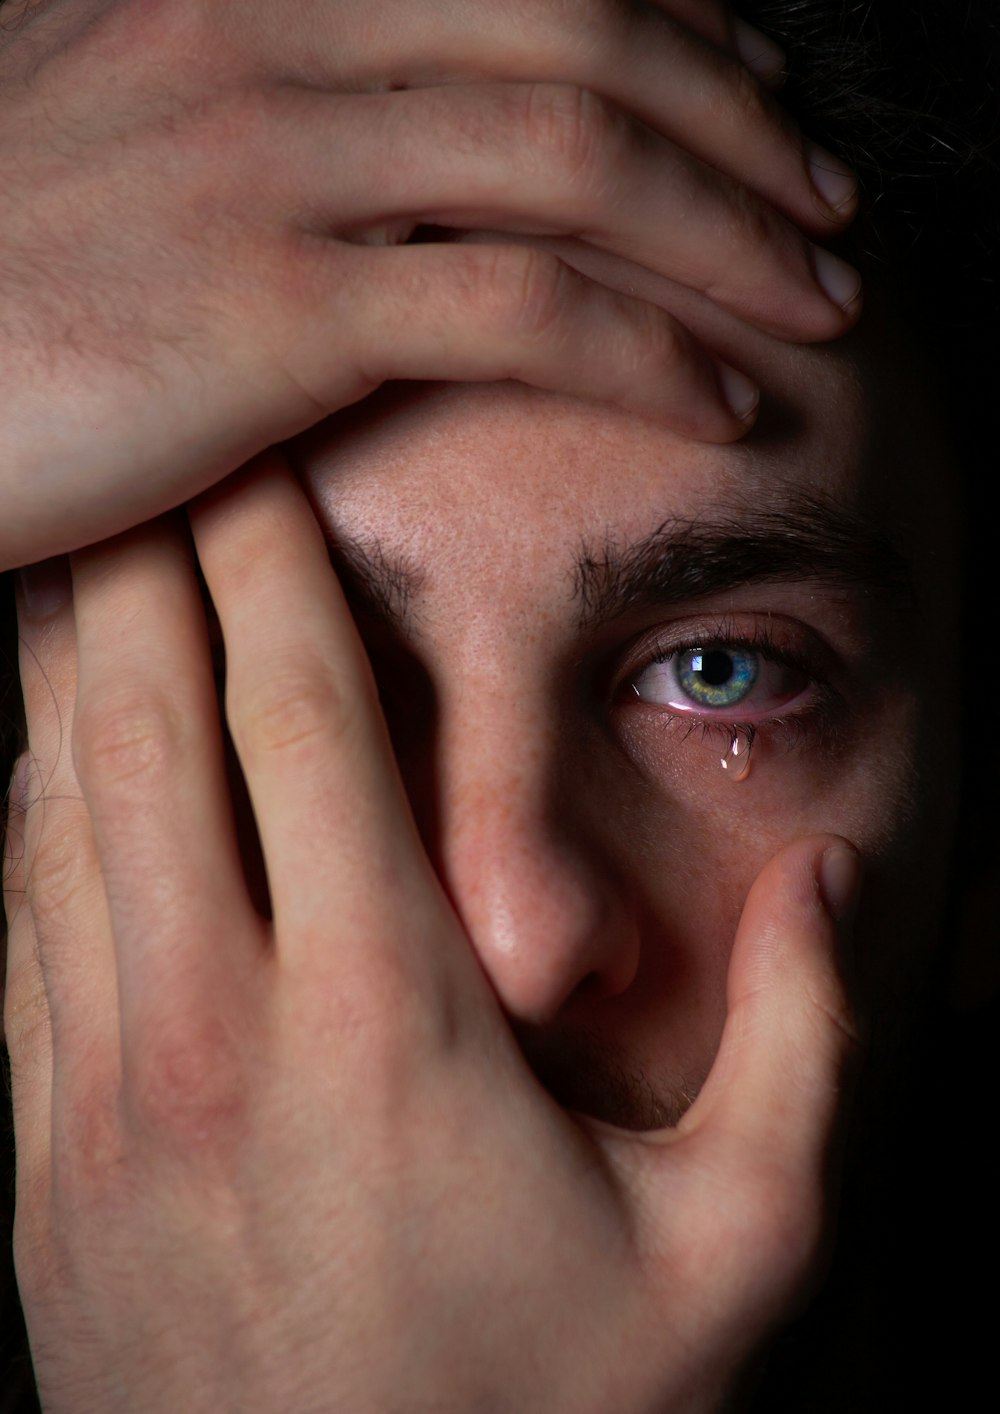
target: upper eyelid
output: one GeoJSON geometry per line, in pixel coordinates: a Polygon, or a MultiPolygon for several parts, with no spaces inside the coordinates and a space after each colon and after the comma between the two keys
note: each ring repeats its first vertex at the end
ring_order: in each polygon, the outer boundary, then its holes
{"type": "Polygon", "coordinates": [[[727,649],[731,648],[746,652],[752,652],[762,659],[805,670],[800,656],[789,652],[780,645],[769,642],[765,644],[750,637],[735,635],[716,637],[705,635],[663,650],[646,659],[646,663],[665,662],[698,648],[710,650],[716,648],[727,649]]]}
{"type": "Polygon", "coordinates": [[[702,622],[686,620],[654,625],[635,635],[620,657],[616,675],[618,687],[655,661],[662,661],[696,647],[731,646],[755,652],[763,658],[797,668],[818,681],[824,681],[832,672],[834,655],[819,633],[804,623],[781,616],[747,613],[740,615],[715,616],[702,622]]]}
{"type": "Polygon", "coordinates": [[[735,727],[753,727],[759,731],[801,732],[811,725],[818,731],[839,733],[847,719],[855,715],[856,668],[844,655],[845,644],[836,648],[816,626],[797,617],[765,609],[749,609],[673,618],[652,624],[632,636],[627,645],[620,645],[603,681],[602,697],[610,712],[636,711],[660,721],[686,722],[690,728],[725,731],[735,727]],[[630,688],[630,682],[656,657],[657,649],[677,653],[710,643],[741,643],[803,672],[807,680],[801,696],[782,710],[756,709],[741,703],[730,709],[700,709],[684,712],[640,699],[630,688]]]}
{"type": "MultiPolygon", "coordinates": [[[[841,692],[827,680],[810,672],[807,666],[798,665],[806,678],[802,690],[795,698],[777,708],[756,709],[745,699],[728,708],[694,705],[688,710],[643,699],[637,692],[627,695],[617,688],[613,702],[614,710],[640,713],[656,723],[659,730],[667,723],[684,729],[683,741],[695,732],[725,740],[737,733],[749,732],[762,741],[782,739],[789,743],[840,735],[847,704],[841,692]]],[[[623,679],[625,684],[632,682],[644,669],[640,668],[623,679]]]]}

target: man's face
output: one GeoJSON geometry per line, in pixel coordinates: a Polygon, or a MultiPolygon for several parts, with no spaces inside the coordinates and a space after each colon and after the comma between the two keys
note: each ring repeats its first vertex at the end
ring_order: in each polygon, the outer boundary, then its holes
{"type": "Polygon", "coordinates": [[[826,830],[851,838],[870,862],[859,949],[864,986],[885,1015],[897,1012],[939,928],[953,792],[953,538],[946,461],[919,392],[875,320],[849,347],[821,351],[781,346],[686,298],[683,314],[713,346],[761,380],[766,396],[759,428],[745,444],[724,448],[693,444],[622,413],[543,395],[515,385],[398,390],[311,435],[299,453],[369,650],[410,799],[429,854],[535,1070],[562,1103],[632,1128],[677,1121],[710,1068],[724,1019],[727,958],[747,889],[765,862],[788,840],[826,830]]]}

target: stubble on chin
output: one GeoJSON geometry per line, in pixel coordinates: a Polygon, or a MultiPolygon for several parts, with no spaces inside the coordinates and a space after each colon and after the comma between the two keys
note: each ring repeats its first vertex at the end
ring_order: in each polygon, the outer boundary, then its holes
{"type": "Polygon", "coordinates": [[[645,1131],[675,1127],[696,1099],[705,1077],[655,1075],[597,1036],[577,1034],[570,1038],[530,1032],[519,1036],[523,1053],[537,1079],[560,1106],[626,1130],[645,1131]]]}

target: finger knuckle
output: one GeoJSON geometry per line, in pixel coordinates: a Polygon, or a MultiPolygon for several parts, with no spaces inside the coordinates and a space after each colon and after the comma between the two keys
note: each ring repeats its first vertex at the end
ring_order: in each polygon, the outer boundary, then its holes
{"type": "Polygon", "coordinates": [[[517,246],[500,246],[468,251],[467,288],[472,302],[501,337],[511,334],[516,340],[543,341],[565,316],[567,295],[566,268],[553,256],[532,248],[517,246]]]}
{"type": "Polygon", "coordinates": [[[78,810],[68,810],[63,806],[58,821],[47,821],[25,877],[25,892],[31,913],[39,927],[71,914],[77,902],[80,884],[82,828],[84,823],[78,810]]]}
{"type": "Polygon", "coordinates": [[[630,306],[622,310],[616,340],[610,337],[610,321],[604,320],[604,347],[609,367],[614,369],[615,386],[623,395],[639,388],[651,390],[673,389],[681,382],[694,357],[689,340],[682,328],[663,312],[651,306],[630,306]]]}
{"type": "Polygon", "coordinates": [[[726,91],[728,99],[725,115],[731,128],[736,132],[754,131],[759,132],[773,127],[773,110],[755,76],[740,62],[730,60],[725,62],[727,71],[726,91]]]}
{"type": "Polygon", "coordinates": [[[78,1092],[76,1103],[67,1107],[58,1141],[60,1162],[55,1173],[56,1199],[71,1195],[72,1201],[92,1207],[100,1207],[120,1184],[127,1181],[127,1147],[122,1120],[120,1087],[113,1058],[92,1053],[82,1060],[86,1070],[86,1093],[78,1092]]]}
{"type": "Polygon", "coordinates": [[[691,342],[681,327],[672,319],[654,307],[646,306],[634,310],[637,323],[633,325],[634,369],[630,372],[634,382],[645,376],[666,377],[672,382],[692,358],[691,342]]]}
{"type": "Polygon", "coordinates": [[[824,978],[808,988],[806,994],[813,1018],[818,1054],[832,1049],[841,1059],[840,1068],[851,1065],[864,1049],[865,1039],[862,1027],[844,988],[833,978],[824,978]]]}
{"type": "Polygon", "coordinates": [[[566,36],[569,41],[582,33],[589,39],[607,39],[610,21],[620,17],[623,0],[520,0],[521,18],[525,24],[537,28],[542,26],[566,36]]]}
{"type": "Polygon", "coordinates": [[[746,251],[750,257],[759,259],[767,253],[775,243],[777,233],[775,221],[760,201],[748,190],[734,185],[730,192],[728,226],[729,248],[746,251]]]}
{"type": "Polygon", "coordinates": [[[234,692],[228,710],[233,738],[244,760],[311,750],[315,745],[327,750],[332,743],[353,738],[359,727],[361,715],[360,693],[352,690],[350,684],[329,670],[317,665],[314,669],[299,667],[272,674],[246,693],[234,692]]]}
{"type": "Polygon", "coordinates": [[[212,8],[196,0],[131,0],[131,3],[119,4],[81,39],[90,43],[94,51],[114,61],[127,54],[134,64],[152,55],[163,70],[170,61],[191,64],[204,55],[206,42],[211,42],[216,56],[220,52],[223,35],[221,27],[212,26],[212,8]]]}
{"type": "Polygon", "coordinates": [[[35,966],[18,968],[10,977],[5,991],[3,1013],[4,1037],[8,1053],[12,1088],[16,1092],[23,1078],[27,1083],[40,1066],[51,1064],[52,1043],[49,1007],[40,969],[35,966]]]}
{"type": "Polygon", "coordinates": [[[586,198],[605,185],[609,177],[618,167],[627,138],[627,122],[623,114],[603,98],[586,89],[567,84],[538,84],[529,86],[524,99],[525,135],[529,151],[538,155],[570,197],[586,198]]]}
{"type": "Polygon", "coordinates": [[[103,697],[78,706],[73,733],[74,763],[79,777],[86,790],[103,792],[121,786],[134,786],[146,781],[153,783],[169,779],[175,763],[183,757],[191,735],[182,712],[162,695],[146,689],[135,689],[114,697],[103,697]]]}
{"type": "Polygon", "coordinates": [[[538,65],[539,70],[550,73],[580,71],[581,62],[589,68],[595,67],[595,60],[609,68],[612,60],[619,57],[627,44],[634,25],[635,11],[631,0],[516,0],[517,20],[522,32],[531,35],[532,50],[547,62],[538,65]]]}
{"type": "Polygon", "coordinates": [[[241,1132],[247,1115],[242,1061],[235,1040],[220,1018],[205,1017],[200,1023],[187,1016],[180,1022],[162,1018],[149,1024],[141,1045],[128,1058],[124,1076],[124,1098],[129,1115],[145,1133],[183,1154],[227,1147],[236,1133],[241,1132]]]}

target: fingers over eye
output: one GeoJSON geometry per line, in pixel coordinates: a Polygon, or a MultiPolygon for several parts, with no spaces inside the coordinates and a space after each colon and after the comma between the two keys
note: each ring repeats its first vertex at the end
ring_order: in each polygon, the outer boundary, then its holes
{"type": "Polygon", "coordinates": [[[270,887],[277,954],[319,995],[343,997],[351,990],[345,979],[380,966],[383,988],[391,975],[414,975],[450,953],[449,922],[418,838],[387,735],[369,665],[310,505],[277,452],[270,452],[226,484],[193,502],[189,512],[198,554],[226,640],[226,712],[257,819],[270,887]]]}
{"type": "Polygon", "coordinates": [[[271,451],[226,484],[192,502],[190,513],[197,551],[226,638],[226,712],[260,831],[273,909],[275,954],[300,1008],[319,1008],[318,1026],[378,1028],[383,1038],[411,1034],[414,1047],[445,1034],[458,1016],[480,1023],[486,996],[481,973],[426,857],[396,765],[367,657],[332,567],[322,534],[307,499],[277,451],[271,451]]]}

